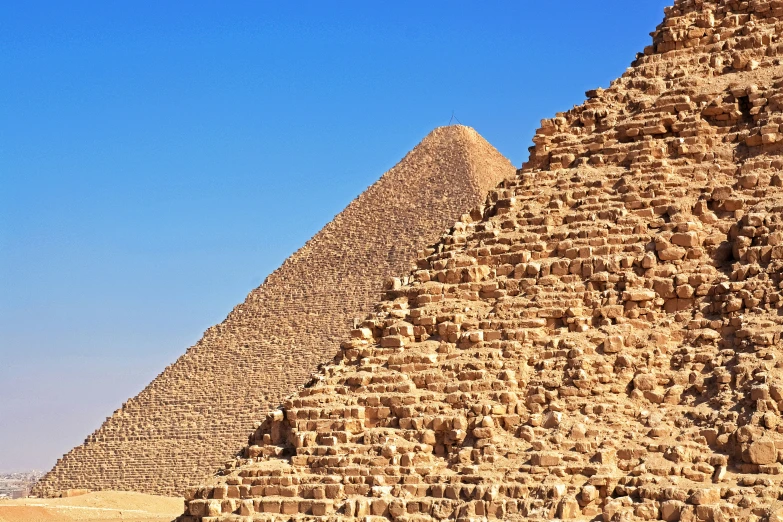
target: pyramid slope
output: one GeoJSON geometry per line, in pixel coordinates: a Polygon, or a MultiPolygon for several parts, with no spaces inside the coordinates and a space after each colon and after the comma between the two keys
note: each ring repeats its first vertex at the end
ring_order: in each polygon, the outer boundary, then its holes
{"type": "Polygon", "coordinates": [[[378,299],[384,278],[409,269],[417,251],[432,243],[464,212],[484,201],[488,190],[506,177],[513,177],[515,168],[474,130],[463,125],[437,128],[277,269],[218,325],[207,330],[202,339],[162,373],[138,395],[130,399],[83,443],[64,456],[37,485],[35,493],[49,496],[63,489],[77,488],[126,490],[159,494],[179,494],[237,454],[254,424],[272,407],[307,381],[319,365],[331,360],[339,351],[339,342],[349,332],[355,318],[364,316],[378,299]]]}
{"type": "Polygon", "coordinates": [[[491,204],[454,225],[451,232],[417,261],[417,269],[388,288],[376,311],[342,343],[344,358],[324,368],[317,380],[290,397],[251,436],[243,454],[204,486],[188,491],[183,521],[344,520],[590,520],[783,521],[783,368],[780,335],[783,324],[783,172],[783,46],[777,43],[783,24],[783,2],[759,0],[750,2],[677,0],[653,35],[653,43],[609,89],[590,92],[586,103],[541,124],[527,165],[488,196],[491,204]]]}

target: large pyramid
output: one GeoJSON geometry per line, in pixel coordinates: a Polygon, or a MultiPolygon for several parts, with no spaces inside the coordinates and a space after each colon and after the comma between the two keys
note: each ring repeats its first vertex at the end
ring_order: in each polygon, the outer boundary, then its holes
{"type": "Polygon", "coordinates": [[[343,359],[325,367],[317,379],[289,398],[252,434],[243,454],[206,485],[189,491],[183,521],[344,520],[550,520],[783,521],[783,351],[780,336],[783,319],[783,65],[783,0],[677,0],[653,35],[653,43],[609,89],[589,92],[586,103],[541,124],[528,164],[489,195],[489,204],[456,223],[449,234],[417,261],[417,269],[389,287],[374,313],[343,341],[343,359]]]}
{"type": "Polygon", "coordinates": [[[69,488],[130,490],[158,494],[182,493],[187,486],[198,483],[241,450],[254,423],[308,380],[319,365],[333,359],[340,351],[339,343],[351,330],[355,318],[363,318],[379,298],[384,278],[409,269],[418,251],[435,242],[460,215],[486,200],[487,191],[514,174],[514,167],[470,127],[452,126],[436,129],[302,247],[233,310],[224,322],[209,329],[200,341],[164,371],[137,396],[129,400],[83,443],[67,453],[35,487],[35,494],[50,495],[69,488]]]}

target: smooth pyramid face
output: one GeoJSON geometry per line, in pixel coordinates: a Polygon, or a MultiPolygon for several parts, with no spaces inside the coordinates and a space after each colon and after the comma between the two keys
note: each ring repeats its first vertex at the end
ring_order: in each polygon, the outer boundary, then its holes
{"type": "Polygon", "coordinates": [[[464,218],[417,262],[417,270],[390,284],[373,314],[342,343],[344,357],[291,397],[252,434],[243,454],[209,484],[189,492],[184,520],[484,520],[648,520],[719,521],[782,520],[783,376],[782,350],[783,188],[783,68],[780,64],[783,1],[719,2],[683,0],[675,3],[653,36],[653,43],[609,89],[590,92],[585,104],[542,123],[526,166],[489,195],[491,205],[464,218]]]}
{"type": "MultiPolygon", "coordinates": [[[[257,420],[303,384],[320,365],[330,361],[340,352],[340,342],[348,335],[356,318],[363,318],[377,301],[384,279],[409,269],[418,251],[435,242],[452,223],[471,208],[485,202],[487,191],[515,173],[514,166],[472,129],[461,126],[436,128],[396,166],[386,173],[278,268],[219,324],[207,330],[202,339],[144,389],[115,412],[85,443],[66,454],[36,486],[35,494],[48,495],[74,488],[126,490],[157,494],[182,494],[187,486],[196,484],[238,453],[257,420]]],[[[296,194],[291,194],[291,212],[296,212],[296,194]]],[[[274,227],[276,223],[259,223],[260,227],[274,227]]]]}

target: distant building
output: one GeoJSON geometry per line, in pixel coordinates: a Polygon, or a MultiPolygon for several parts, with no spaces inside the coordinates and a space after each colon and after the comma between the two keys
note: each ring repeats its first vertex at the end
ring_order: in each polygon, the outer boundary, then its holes
{"type": "Polygon", "coordinates": [[[23,498],[29,495],[30,490],[30,486],[26,486],[26,487],[11,492],[10,494],[10,498],[13,499],[23,498]]]}
{"type": "Polygon", "coordinates": [[[36,471],[30,471],[28,472],[21,472],[0,474],[0,499],[15,499],[25,497],[29,495],[33,486],[40,478],[42,474],[36,471]]]}

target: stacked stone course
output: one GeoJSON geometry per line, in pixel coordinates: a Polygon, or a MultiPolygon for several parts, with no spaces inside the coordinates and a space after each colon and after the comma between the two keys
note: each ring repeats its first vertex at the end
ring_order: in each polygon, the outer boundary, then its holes
{"type": "Polygon", "coordinates": [[[490,194],[487,204],[464,216],[439,243],[419,257],[415,271],[387,283],[385,296],[371,315],[342,342],[342,358],[325,367],[308,386],[287,398],[251,435],[246,449],[210,482],[188,491],[183,522],[241,522],[276,520],[548,520],[783,521],[783,366],[780,335],[783,324],[783,41],[783,0],[727,1],[677,0],[653,35],[653,43],[611,87],[588,92],[586,103],[541,123],[527,164],[490,194]]]}
{"type": "Polygon", "coordinates": [[[52,495],[73,488],[128,490],[157,494],[182,494],[186,487],[199,482],[237,454],[256,422],[309,379],[318,366],[333,359],[340,352],[339,343],[351,330],[355,318],[364,316],[379,298],[384,278],[408,269],[418,250],[435,242],[461,214],[485,200],[487,192],[501,180],[514,175],[514,167],[472,129],[461,125],[435,129],[396,166],[358,197],[235,308],[224,322],[207,330],[202,339],[162,373],[137,396],[129,400],[80,446],[67,453],[36,486],[35,494],[52,495]]]}

